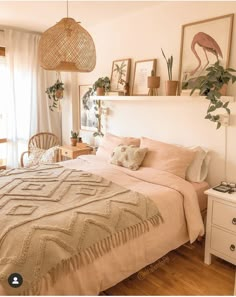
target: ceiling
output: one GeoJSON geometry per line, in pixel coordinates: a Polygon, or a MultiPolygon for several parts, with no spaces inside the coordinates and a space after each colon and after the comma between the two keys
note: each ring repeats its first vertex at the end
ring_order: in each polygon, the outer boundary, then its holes
{"type": "MultiPolygon", "coordinates": [[[[64,17],[66,17],[66,0],[62,1],[52,1],[0,1],[0,27],[8,26],[11,27],[16,27],[32,31],[43,32],[64,17]]],[[[69,8],[69,16],[82,23],[82,26],[86,28],[97,24],[118,16],[138,10],[141,10],[148,6],[154,5],[158,2],[152,1],[77,1],[69,0],[68,6],[69,8]]]]}

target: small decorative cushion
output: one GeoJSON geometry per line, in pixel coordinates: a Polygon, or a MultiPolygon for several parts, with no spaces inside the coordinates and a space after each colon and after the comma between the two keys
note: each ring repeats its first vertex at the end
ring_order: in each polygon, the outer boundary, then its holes
{"type": "Polygon", "coordinates": [[[25,162],[24,166],[27,167],[31,167],[40,164],[51,163],[55,163],[56,161],[57,153],[59,146],[55,146],[47,150],[42,149],[38,148],[32,148],[31,150],[28,158],[25,162]]]}
{"type": "Polygon", "coordinates": [[[118,136],[108,133],[106,133],[102,140],[101,144],[100,144],[96,154],[96,156],[100,158],[101,159],[109,161],[111,155],[113,151],[117,146],[121,144],[126,145],[133,145],[137,147],[141,146],[140,145],[140,140],[139,138],[129,137],[122,137],[118,136]]]}
{"type": "Polygon", "coordinates": [[[148,150],[147,148],[140,148],[136,146],[132,145],[118,145],[114,150],[112,154],[111,161],[112,164],[120,166],[125,167],[132,170],[137,170],[140,166],[148,150]]]}
{"type": "Polygon", "coordinates": [[[169,172],[178,176],[185,179],[187,167],[188,168],[194,158],[195,152],[185,148],[170,144],[143,137],[141,139],[141,143],[140,147],[148,147],[148,152],[142,165],[148,167],[169,172]]]}

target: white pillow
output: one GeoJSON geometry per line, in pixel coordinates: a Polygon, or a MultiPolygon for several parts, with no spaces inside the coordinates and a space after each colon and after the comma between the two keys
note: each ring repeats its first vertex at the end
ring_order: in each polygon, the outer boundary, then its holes
{"type": "Polygon", "coordinates": [[[202,182],[206,179],[208,172],[208,170],[210,159],[209,151],[202,148],[203,147],[197,146],[199,147],[192,147],[188,149],[195,151],[195,156],[193,160],[189,166],[186,172],[186,180],[193,182],[198,182],[198,183],[202,182]]]}
{"type": "Polygon", "coordinates": [[[56,161],[57,153],[59,146],[55,146],[47,150],[42,149],[38,148],[32,148],[28,158],[25,160],[24,165],[26,167],[31,167],[40,164],[51,163],[55,163],[56,161]]]}

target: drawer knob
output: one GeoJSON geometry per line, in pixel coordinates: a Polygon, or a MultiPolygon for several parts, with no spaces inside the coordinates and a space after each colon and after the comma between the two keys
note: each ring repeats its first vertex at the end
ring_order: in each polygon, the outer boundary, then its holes
{"type": "Polygon", "coordinates": [[[232,220],[232,224],[235,225],[236,225],[236,218],[233,218],[232,220]]]}
{"type": "Polygon", "coordinates": [[[230,245],[230,250],[233,251],[235,251],[235,245],[233,244],[230,245]]]}

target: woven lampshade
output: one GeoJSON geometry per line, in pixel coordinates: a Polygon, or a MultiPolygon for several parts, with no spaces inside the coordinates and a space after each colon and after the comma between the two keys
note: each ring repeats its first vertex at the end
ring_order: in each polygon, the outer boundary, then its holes
{"type": "Polygon", "coordinates": [[[39,59],[41,67],[47,70],[65,71],[76,72],[91,72],[94,68],[96,64],[96,51],[94,43],[92,38],[88,32],[78,23],[72,18],[64,18],[55,25],[44,32],[41,37],[39,44],[39,59]]]}

